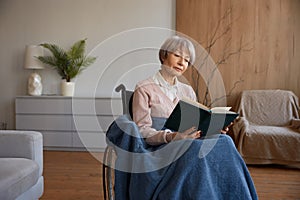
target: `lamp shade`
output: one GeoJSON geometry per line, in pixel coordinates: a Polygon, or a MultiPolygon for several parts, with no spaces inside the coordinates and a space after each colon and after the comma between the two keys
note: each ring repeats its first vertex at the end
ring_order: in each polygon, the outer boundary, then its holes
{"type": "Polygon", "coordinates": [[[27,45],[25,51],[25,55],[24,68],[27,69],[44,69],[43,63],[39,61],[36,57],[45,55],[44,54],[43,52],[43,48],[41,46],[33,45],[27,45]]]}

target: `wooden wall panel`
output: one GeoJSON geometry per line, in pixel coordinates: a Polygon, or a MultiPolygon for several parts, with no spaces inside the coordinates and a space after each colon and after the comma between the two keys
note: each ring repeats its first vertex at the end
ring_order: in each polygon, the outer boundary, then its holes
{"type": "MultiPolygon", "coordinates": [[[[237,98],[242,90],[251,89],[282,89],[291,90],[300,98],[300,0],[177,0],[176,7],[176,30],[181,33],[185,34],[205,48],[210,44],[214,34],[217,39],[210,51],[211,56],[216,63],[221,60],[224,53],[228,56],[225,63],[217,67],[222,76],[223,80],[217,80],[223,82],[227,93],[231,94],[227,99],[227,105],[234,105],[237,98]],[[240,48],[242,44],[242,52],[236,53],[240,48]]],[[[203,101],[203,93],[205,89],[205,83],[201,80],[195,80],[195,73],[202,70],[189,70],[185,75],[199,94],[200,101],[203,101]]],[[[196,62],[195,67],[199,69],[199,63],[196,62]]]]}

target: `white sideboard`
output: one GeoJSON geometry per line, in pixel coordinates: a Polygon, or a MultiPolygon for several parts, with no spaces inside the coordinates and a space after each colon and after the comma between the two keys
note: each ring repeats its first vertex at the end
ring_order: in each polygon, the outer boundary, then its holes
{"type": "Polygon", "coordinates": [[[88,98],[76,97],[50,96],[18,96],[15,103],[16,119],[16,130],[33,130],[40,131],[43,135],[44,145],[44,149],[49,150],[68,150],[79,151],[87,149],[101,151],[105,149],[106,145],[106,141],[105,134],[109,126],[115,118],[122,114],[122,107],[121,98],[88,98]]]}

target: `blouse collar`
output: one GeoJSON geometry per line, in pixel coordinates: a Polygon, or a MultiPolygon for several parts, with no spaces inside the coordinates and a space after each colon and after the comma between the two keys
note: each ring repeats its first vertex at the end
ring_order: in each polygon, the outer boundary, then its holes
{"type": "Polygon", "coordinates": [[[174,88],[178,86],[178,80],[176,76],[175,78],[175,83],[174,85],[170,85],[163,77],[160,72],[159,70],[154,76],[153,79],[155,83],[163,87],[168,88],[174,88]]]}

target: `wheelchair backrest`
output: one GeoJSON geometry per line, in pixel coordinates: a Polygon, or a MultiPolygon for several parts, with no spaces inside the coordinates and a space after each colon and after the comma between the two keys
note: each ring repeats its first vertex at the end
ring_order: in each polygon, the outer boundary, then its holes
{"type": "Polygon", "coordinates": [[[122,104],[123,110],[123,114],[129,114],[132,120],[132,107],[133,95],[134,91],[128,90],[126,90],[126,87],[122,84],[120,84],[115,90],[116,92],[120,92],[121,91],[122,104]]]}

